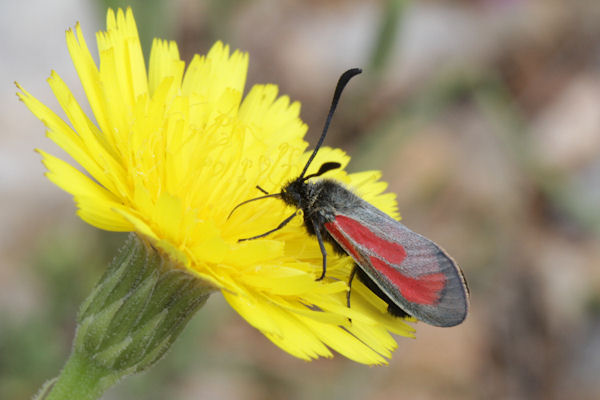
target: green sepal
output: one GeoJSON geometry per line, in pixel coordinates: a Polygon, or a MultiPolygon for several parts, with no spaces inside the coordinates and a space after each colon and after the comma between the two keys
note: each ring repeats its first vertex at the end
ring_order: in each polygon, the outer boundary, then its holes
{"type": "Polygon", "coordinates": [[[78,351],[92,354],[98,351],[102,342],[107,335],[108,329],[115,316],[124,303],[125,299],[119,299],[96,313],[86,316],[78,325],[75,337],[74,348],[78,351]]]}
{"type": "MultiPolygon", "coordinates": [[[[82,304],[77,319],[78,323],[71,356],[55,385],[57,392],[63,393],[80,379],[73,379],[86,371],[80,371],[81,366],[95,372],[89,382],[96,382],[89,392],[101,393],[125,376],[146,370],[163,357],[192,316],[206,301],[215,288],[183,270],[169,258],[132,233],[90,295],[82,304]]],[[[59,398],[53,388],[47,398],[59,398]]]]}
{"type": "Polygon", "coordinates": [[[78,316],[79,324],[77,332],[75,351],[84,352],[105,368],[117,371],[139,372],[146,369],[160,358],[170,346],[194,313],[207,299],[214,288],[208,287],[206,283],[180,269],[150,245],[132,234],[124,247],[115,258],[90,297],[83,305],[78,316]]]}

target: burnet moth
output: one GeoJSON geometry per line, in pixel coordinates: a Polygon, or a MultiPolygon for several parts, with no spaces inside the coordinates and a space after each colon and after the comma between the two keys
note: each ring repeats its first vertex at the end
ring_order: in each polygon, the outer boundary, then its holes
{"type": "Polygon", "coordinates": [[[270,194],[257,186],[265,195],[242,202],[233,209],[230,215],[239,207],[250,202],[271,197],[279,198],[297,210],[273,229],[260,235],[238,240],[243,241],[261,238],[283,228],[302,210],[306,231],[317,238],[323,258],[322,274],[317,280],[324,279],[326,272],[327,253],[324,242],[329,242],[337,253],[350,255],[354,260],[355,264],[349,278],[347,300],[349,308],[352,281],[355,275],[372,291],[388,304],[388,313],[400,317],[410,315],[430,325],[448,327],[460,324],[466,317],[468,309],[468,289],[462,271],[447,253],[430,240],[410,230],[402,224],[362,199],[333,179],[310,180],[332,170],[342,167],[338,162],[325,162],[316,173],[305,175],[323,142],[341,94],[349,80],[363,71],[356,68],[347,71],[339,78],[327,118],[319,141],[299,176],[285,184],[280,193],[270,194]]]}

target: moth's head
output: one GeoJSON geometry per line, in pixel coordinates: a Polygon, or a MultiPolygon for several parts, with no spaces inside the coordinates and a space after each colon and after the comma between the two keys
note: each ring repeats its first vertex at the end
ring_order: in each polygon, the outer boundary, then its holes
{"type": "Polygon", "coordinates": [[[281,194],[282,200],[287,204],[298,208],[302,208],[303,200],[306,198],[309,184],[305,182],[305,179],[301,177],[298,177],[288,182],[282,189],[281,194]]]}
{"type": "Polygon", "coordinates": [[[303,205],[307,203],[310,196],[310,188],[311,184],[307,182],[308,179],[319,176],[331,170],[336,169],[341,167],[341,164],[337,162],[327,162],[322,164],[318,171],[315,173],[304,176],[300,176],[288,182],[283,188],[281,192],[281,198],[288,204],[299,208],[303,208],[303,205]]]}

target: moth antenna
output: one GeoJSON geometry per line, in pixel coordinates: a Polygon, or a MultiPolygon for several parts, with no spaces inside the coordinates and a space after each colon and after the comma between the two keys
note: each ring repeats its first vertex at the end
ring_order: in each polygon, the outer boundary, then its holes
{"type": "Polygon", "coordinates": [[[318,172],[305,176],[300,180],[305,181],[313,177],[319,176],[330,170],[336,169],[341,167],[341,164],[337,162],[325,162],[320,168],[318,172]]]}
{"type": "Polygon", "coordinates": [[[276,193],[274,194],[270,194],[263,196],[258,197],[247,200],[240,203],[236,206],[234,208],[230,213],[227,218],[227,220],[231,217],[234,212],[241,206],[251,202],[267,198],[274,197],[281,197],[281,193],[276,193]]]}
{"type": "Polygon", "coordinates": [[[359,68],[354,68],[348,70],[341,75],[339,79],[333,96],[331,105],[324,126],[321,136],[314,150],[306,164],[299,178],[303,178],[309,166],[315,157],[324,140],[333,116],[340,98],[341,94],[345,87],[352,77],[361,73],[363,71],[359,68]]]}

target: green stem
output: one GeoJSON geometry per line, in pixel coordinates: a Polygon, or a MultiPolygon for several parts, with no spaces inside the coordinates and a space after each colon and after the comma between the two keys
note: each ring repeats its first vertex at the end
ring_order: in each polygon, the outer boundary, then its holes
{"type": "Polygon", "coordinates": [[[95,363],[77,352],[73,352],[67,362],[60,374],[56,382],[44,398],[44,400],[64,400],[68,399],[87,400],[98,399],[106,389],[112,385],[114,381],[110,376],[110,371],[106,368],[99,366],[95,363]]]}

